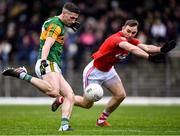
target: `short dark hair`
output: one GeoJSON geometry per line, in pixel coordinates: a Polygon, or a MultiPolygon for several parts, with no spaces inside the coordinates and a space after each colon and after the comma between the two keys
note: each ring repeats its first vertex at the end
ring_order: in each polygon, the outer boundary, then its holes
{"type": "Polygon", "coordinates": [[[75,13],[80,14],[80,10],[74,3],[70,2],[66,2],[63,7],[63,9],[65,9],[71,12],[75,13]]]}
{"type": "Polygon", "coordinates": [[[137,20],[131,19],[126,21],[124,26],[131,26],[131,27],[135,26],[139,26],[139,24],[137,20]]]}

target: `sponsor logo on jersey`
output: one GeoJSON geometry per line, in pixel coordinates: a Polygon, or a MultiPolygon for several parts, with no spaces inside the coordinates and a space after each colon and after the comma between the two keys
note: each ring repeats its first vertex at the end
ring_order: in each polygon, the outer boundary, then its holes
{"type": "Polygon", "coordinates": [[[115,58],[119,59],[123,60],[121,59],[127,59],[125,58],[129,55],[127,54],[117,54],[116,53],[115,58]]]}

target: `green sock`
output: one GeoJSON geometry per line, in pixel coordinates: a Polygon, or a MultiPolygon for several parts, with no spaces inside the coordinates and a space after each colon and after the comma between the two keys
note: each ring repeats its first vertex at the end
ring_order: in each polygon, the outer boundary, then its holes
{"type": "Polygon", "coordinates": [[[20,73],[20,74],[19,78],[26,81],[30,82],[32,78],[33,77],[25,72],[24,72],[20,73]]]}
{"type": "Polygon", "coordinates": [[[69,123],[69,119],[65,118],[62,118],[61,121],[61,126],[68,125],[69,123]]]}
{"type": "Polygon", "coordinates": [[[27,74],[26,74],[23,79],[24,80],[30,82],[32,78],[32,76],[27,74]]]}

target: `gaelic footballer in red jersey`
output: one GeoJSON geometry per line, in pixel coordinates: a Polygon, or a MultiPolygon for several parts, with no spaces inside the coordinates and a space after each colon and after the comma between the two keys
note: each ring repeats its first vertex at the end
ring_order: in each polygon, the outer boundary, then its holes
{"type": "MultiPolygon", "coordinates": [[[[86,66],[83,72],[83,86],[86,91],[86,87],[91,84],[98,84],[108,89],[112,95],[111,99],[110,100],[105,107],[96,123],[97,126],[110,126],[110,125],[107,121],[107,120],[110,115],[121,103],[125,98],[126,97],[126,93],[123,85],[119,76],[114,68],[114,64],[121,61],[126,58],[129,53],[131,53],[135,55],[153,62],[159,62],[163,60],[166,53],[173,49],[176,45],[175,41],[171,41],[166,43],[162,47],[158,47],[154,45],[147,45],[142,43],[137,39],[135,37],[138,31],[138,21],[134,20],[127,20],[124,25],[120,31],[112,35],[105,40],[100,47],[99,50],[92,55],[93,60],[86,66]],[[155,54],[157,55],[152,55],[150,54],[155,54]]],[[[93,106],[94,102],[89,100],[84,96],[80,96],[76,95],[75,98],[75,105],[78,106],[85,108],[90,108],[93,106]]]]}
{"type": "Polygon", "coordinates": [[[109,71],[112,67],[116,63],[121,61],[127,57],[129,53],[129,51],[125,50],[124,49],[119,47],[119,43],[125,41],[123,42],[128,42],[136,46],[141,43],[140,42],[138,39],[134,38],[128,38],[124,37],[124,35],[122,31],[121,31],[112,35],[104,41],[104,43],[100,46],[99,50],[92,55],[92,56],[94,60],[94,66],[100,70],[104,71],[105,72],[109,71]]]}

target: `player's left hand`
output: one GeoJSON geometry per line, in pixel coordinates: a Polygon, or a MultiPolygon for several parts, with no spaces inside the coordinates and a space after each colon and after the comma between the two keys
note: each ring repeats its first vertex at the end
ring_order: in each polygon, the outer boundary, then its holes
{"type": "Polygon", "coordinates": [[[160,51],[163,53],[166,53],[170,51],[175,48],[176,44],[176,41],[172,40],[167,42],[161,47],[160,51]]]}
{"type": "Polygon", "coordinates": [[[153,55],[149,55],[148,60],[155,63],[165,62],[166,58],[166,54],[162,53],[158,53],[160,54],[153,55]]]}
{"type": "Polygon", "coordinates": [[[77,21],[70,26],[74,32],[77,32],[80,28],[80,22],[77,21]]]}

